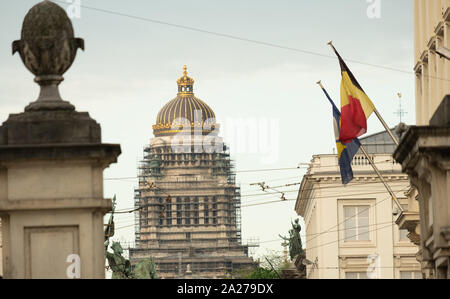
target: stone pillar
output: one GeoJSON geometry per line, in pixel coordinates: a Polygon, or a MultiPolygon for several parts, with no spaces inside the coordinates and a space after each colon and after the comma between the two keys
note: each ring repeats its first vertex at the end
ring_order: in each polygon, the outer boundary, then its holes
{"type": "Polygon", "coordinates": [[[422,270],[427,278],[450,278],[450,158],[450,97],[448,94],[441,103],[430,121],[430,126],[411,126],[404,136],[394,154],[396,161],[402,164],[402,170],[408,174],[412,184],[418,191],[420,222],[420,238],[422,270]]]}
{"type": "Polygon", "coordinates": [[[21,40],[13,42],[13,53],[18,52],[25,65],[35,76],[35,82],[39,84],[41,89],[38,99],[25,108],[25,112],[11,115],[0,127],[0,215],[2,219],[3,255],[3,273],[5,278],[104,278],[105,269],[103,215],[112,208],[111,200],[103,198],[103,170],[116,161],[121,152],[120,145],[101,143],[101,126],[85,112],[77,112],[72,104],[61,99],[58,89],[62,76],[75,59],[77,48],[84,48],[83,40],[74,37],[72,25],[64,9],[49,1],[44,1],[32,7],[24,19],[21,40]]]}

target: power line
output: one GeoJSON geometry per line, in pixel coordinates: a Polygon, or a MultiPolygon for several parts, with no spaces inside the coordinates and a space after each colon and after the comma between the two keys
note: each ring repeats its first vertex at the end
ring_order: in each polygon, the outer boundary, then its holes
{"type": "MultiPolygon", "coordinates": [[[[330,186],[316,187],[306,188],[301,189],[304,191],[320,190],[329,189],[342,188],[342,185],[334,185],[330,186]]],[[[345,188],[349,188],[353,186],[365,185],[374,184],[379,184],[382,182],[377,180],[376,181],[366,182],[353,182],[346,185],[345,188]]],[[[297,183],[283,185],[281,186],[276,186],[272,188],[277,188],[288,187],[293,185],[297,185],[301,184],[301,182],[297,182],[297,183]]],[[[405,181],[407,180],[406,176],[405,178],[391,179],[390,182],[394,182],[399,181],[397,182],[405,181]]],[[[272,189],[268,185],[267,189],[272,189]]]]}
{"type": "MultiPolygon", "coordinates": [[[[265,181],[270,182],[281,181],[293,179],[297,179],[300,177],[296,176],[294,177],[286,177],[274,179],[262,179],[265,181]]],[[[248,182],[242,182],[240,181],[239,183],[245,185],[249,185],[254,183],[248,182]]]]}
{"type": "MultiPolygon", "coordinates": [[[[393,223],[392,221],[388,221],[388,222],[375,223],[367,225],[351,227],[350,228],[336,229],[338,230],[327,231],[327,233],[344,231],[347,229],[362,228],[366,228],[381,225],[385,224],[389,224],[393,223]]],[[[261,241],[258,243],[267,243],[279,241],[281,241],[283,240],[279,238],[277,239],[271,240],[261,241]]],[[[307,234],[301,234],[300,236],[303,238],[319,234],[323,234],[323,232],[319,232],[321,233],[307,234]]]]}
{"type": "MultiPolygon", "coordinates": [[[[307,188],[301,189],[304,191],[320,190],[329,189],[334,189],[342,187],[340,186],[326,186],[322,187],[317,187],[307,188]]],[[[268,192],[265,194],[253,194],[241,195],[241,197],[247,197],[245,198],[254,197],[258,197],[278,194],[281,192],[268,192]]],[[[375,181],[373,182],[363,182],[353,183],[349,184],[347,188],[354,186],[374,184],[379,184],[379,181],[375,181]]],[[[117,214],[125,213],[129,213],[137,210],[140,208],[129,207],[131,208],[126,208],[116,211],[117,214]]],[[[385,191],[377,191],[379,192],[361,193],[356,193],[351,195],[367,195],[374,194],[385,193],[385,191]]],[[[322,196],[314,197],[314,199],[329,198],[335,197],[335,195],[330,195],[328,196],[322,196]]],[[[294,190],[281,191],[284,193],[298,192],[299,190],[296,189],[294,190]]],[[[402,181],[405,179],[397,179],[391,181],[402,181]]],[[[396,192],[402,192],[405,189],[401,189],[396,192]]],[[[254,199],[251,201],[259,201],[258,199],[254,199]]],[[[297,200],[295,199],[289,199],[288,201],[297,200]]],[[[313,198],[307,198],[306,201],[313,198]]],[[[267,202],[270,203],[277,201],[267,202]]],[[[148,207],[151,204],[147,204],[148,207]]],[[[175,198],[178,196],[174,196],[175,198]]]]}
{"type": "MultiPolygon", "coordinates": [[[[172,27],[207,34],[230,39],[256,44],[269,47],[281,49],[324,58],[336,59],[335,55],[319,53],[314,51],[291,47],[263,41],[242,37],[229,34],[212,31],[194,27],[185,25],[177,24],[150,18],[142,17],[120,12],[94,7],[84,5],[80,5],[80,7],[91,10],[113,15],[125,17],[138,20],[172,27]]],[[[415,74],[414,72],[387,66],[364,62],[352,59],[344,59],[348,62],[372,67],[411,75],[415,74]]],[[[450,80],[429,75],[426,77],[446,81],[450,81],[450,80]]],[[[68,4],[62,1],[54,0],[52,1],[63,4],[68,4]]]]}
{"type": "MultiPolygon", "coordinates": [[[[257,172],[262,172],[277,171],[294,170],[303,169],[299,167],[293,167],[291,168],[285,168],[267,169],[262,169],[244,170],[236,171],[235,173],[257,172]]],[[[124,177],[108,178],[104,178],[104,180],[122,180],[133,179],[137,179],[140,177],[136,176],[132,176],[134,177],[124,177]]]]}
{"type": "MultiPolygon", "coordinates": [[[[303,170],[309,168],[309,165],[308,167],[304,166],[298,166],[296,167],[279,168],[271,169],[257,169],[243,170],[239,170],[235,171],[236,175],[238,173],[259,172],[283,171],[292,170],[303,170]]],[[[118,177],[104,178],[104,180],[127,180],[131,179],[135,180],[139,178],[138,176],[130,176],[128,177],[118,177]]],[[[336,168],[340,166],[337,164],[335,165],[331,165],[321,166],[321,168],[336,168]]],[[[384,161],[379,161],[375,162],[375,164],[379,164],[393,161],[391,160],[382,160],[384,161]]],[[[309,164],[307,163],[298,163],[301,164],[309,164]]],[[[282,179],[276,179],[279,180],[284,180],[282,179]]],[[[292,177],[295,178],[297,177],[292,177]]],[[[271,180],[274,181],[276,180],[271,180]]]]}
{"type": "MultiPolygon", "coordinates": [[[[253,204],[243,205],[240,207],[245,207],[256,206],[274,203],[280,202],[295,201],[298,199],[287,199],[285,200],[281,200],[273,201],[258,203],[253,204]]],[[[348,199],[348,196],[358,196],[363,195],[382,194],[388,192],[386,191],[379,191],[379,192],[359,193],[352,194],[350,195],[346,195],[346,198],[344,199],[348,199]]],[[[332,195],[328,196],[316,197],[306,198],[302,200],[306,200],[317,199],[329,198],[333,198],[340,197],[343,199],[344,196],[332,195]]],[[[400,192],[404,190],[399,190],[401,191],[393,191],[396,192],[400,192]]]]}
{"type": "MultiPolygon", "coordinates": [[[[319,236],[326,233],[332,229],[341,225],[350,219],[351,219],[357,216],[366,211],[370,210],[371,206],[367,207],[369,208],[363,210],[358,213],[357,213],[351,217],[349,217],[338,223],[338,224],[331,227],[325,231],[321,233],[320,233],[316,236],[315,236],[310,239],[305,241],[309,242],[313,240],[319,236]]],[[[392,197],[388,196],[380,201],[375,202],[375,204],[371,207],[373,208],[377,206],[379,204],[391,198],[392,197]]],[[[404,190],[406,191],[409,187],[409,186],[399,191],[395,191],[397,192],[400,192],[404,190]]]]}
{"type": "MultiPolygon", "coordinates": [[[[382,191],[365,192],[361,193],[354,193],[346,195],[344,196],[354,196],[363,195],[380,194],[387,193],[386,189],[382,191]]],[[[338,193],[337,195],[329,195],[319,196],[301,199],[304,201],[304,200],[317,199],[329,198],[340,197],[338,193]]],[[[265,196],[270,195],[279,194],[279,192],[268,192],[267,194],[263,194],[255,195],[256,196],[265,196]]],[[[300,190],[294,190],[290,191],[284,191],[284,193],[288,193],[297,192],[300,190]]],[[[400,192],[404,190],[405,189],[402,189],[398,190],[393,190],[396,192],[400,192]]],[[[292,200],[298,200],[296,199],[289,199],[292,200]]]]}
{"type": "MultiPolygon", "coordinates": [[[[376,231],[389,227],[393,227],[391,226],[395,223],[394,222],[393,220],[389,225],[377,228],[353,235],[343,239],[351,238],[359,236],[363,234],[367,234],[367,233],[376,231]]],[[[343,240],[338,237],[338,239],[334,241],[326,242],[328,243],[321,244],[317,246],[311,247],[310,248],[306,247],[306,250],[310,250],[326,246],[331,244],[336,243],[343,240]]]]}
{"type": "MultiPolygon", "coordinates": [[[[154,205],[165,205],[163,204],[146,204],[136,208],[124,208],[116,213],[130,213],[141,209],[147,207],[154,205]]],[[[264,202],[248,204],[241,205],[241,207],[245,207],[256,206],[274,203],[288,201],[293,201],[298,199],[288,199],[284,200],[280,200],[264,202]]],[[[372,192],[356,193],[350,194],[345,196],[359,196],[363,195],[382,194],[387,192],[383,190],[383,191],[372,192]]],[[[337,195],[330,195],[326,196],[319,196],[308,198],[304,198],[303,200],[305,200],[331,198],[340,197],[337,195]]],[[[272,192],[267,194],[256,194],[256,196],[264,196],[278,194],[281,192],[272,192]]],[[[399,193],[399,192],[406,191],[410,187],[404,188],[398,190],[393,191],[399,193]]],[[[203,209],[198,209],[197,212],[211,211],[212,209],[205,210],[203,209]]],[[[290,191],[284,191],[285,193],[298,192],[298,190],[292,190],[290,191]]],[[[390,197],[378,202],[380,203],[390,198],[390,197]]],[[[169,204],[178,204],[172,202],[169,204]]],[[[187,204],[185,203],[177,203],[180,204],[187,204]]],[[[191,201],[189,204],[193,204],[191,201]]],[[[200,205],[203,203],[197,203],[200,205]]],[[[176,198],[176,196],[173,197],[176,198]]],[[[319,189],[321,188],[316,188],[319,189]]]]}
{"type": "MultiPolygon", "coordinates": [[[[298,199],[291,199],[281,200],[279,199],[277,200],[265,202],[255,203],[241,205],[241,208],[246,207],[257,206],[279,202],[294,201],[298,199]]],[[[159,206],[159,205],[164,206],[164,204],[146,204],[136,208],[132,208],[121,210],[120,209],[117,213],[121,212],[122,213],[130,213],[152,205],[159,206]]],[[[364,195],[381,194],[386,193],[386,191],[377,191],[379,192],[375,192],[355,193],[350,195],[346,195],[347,197],[350,196],[359,196],[364,195]]],[[[340,197],[337,195],[328,195],[330,196],[325,196],[306,198],[302,200],[304,200],[319,199],[340,197]]],[[[211,209],[206,210],[202,209],[194,210],[190,210],[197,212],[212,211],[213,209],[209,208],[211,209]]],[[[401,189],[399,190],[394,190],[394,192],[400,192],[407,189],[401,189]]],[[[296,192],[299,190],[295,190],[293,191],[285,191],[288,192],[296,192]]],[[[267,195],[279,194],[274,192],[275,193],[270,193],[267,195]]],[[[171,204],[175,204],[176,206],[176,203],[169,203],[171,204]]],[[[189,204],[193,204],[191,201],[189,204]]],[[[200,205],[203,203],[197,203],[200,205]]],[[[262,194],[261,196],[265,195],[266,194],[262,194]]],[[[186,204],[184,203],[178,203],[181,204],[186,204]]]]}

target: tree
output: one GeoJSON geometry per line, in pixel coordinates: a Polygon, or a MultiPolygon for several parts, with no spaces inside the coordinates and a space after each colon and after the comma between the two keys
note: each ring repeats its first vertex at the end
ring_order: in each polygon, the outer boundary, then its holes
{"type": "Polygon", "coordinates": [[[288,264],[284,263],[284,258],[276,253],[275,251],[269,251],[260,258],[261,262],[258,262],[257,268],[249,269],[243,269],[237,270],[232,273],[232,278],[243,279],[279,279],[282,270],[288,268],[288,264]]]}

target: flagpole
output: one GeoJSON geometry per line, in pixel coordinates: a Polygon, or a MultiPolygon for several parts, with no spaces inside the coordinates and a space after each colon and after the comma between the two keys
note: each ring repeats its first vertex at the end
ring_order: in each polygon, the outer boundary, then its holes
{"type": "MultiPolygon", "coordinates": [[[[360,144],[360,148],[364,155],[367,159],[374,170],[392,198],[401,212],[403,212],[403,209],[400,204],[395,194],[391,188],[387,183],[375,164],[371,157],[368,154],[365,148],[362,144],[360,144]]],[[[320,80],[317,83],[323,90],[324,88],[320,80]]]]}
{"type": "Polygon", "coordinates": [[[401,212],[403,212],[403,209],[396,196],[393,191],[387,183],[382,175],[376,166],[374,162],[365,149],[365,148],[361,143],[360,148],[361,150],[367,159],[385,187],[388,191],[394,201],[401,212]]]}
{"type": "Polygon", "coordinates": [[[399,146],[399,143],[397,139],[390,129],[387,125],[383,118],[381,116],[377,109],[374,106],[374,112],[375,114],[383,125],[390,136],[396,145],[399,146]]]}
{"type": "MultiPolygon", "coordinates": [[[[399,141],[398,140],[386,123],[379,112],[378,111],[374,105],[374,112],[375,114],[382,124],[392,139],[397,146],[399,145],[399,141]]],[[[336,52],[337,52],[332,43],[332,41],[329,41],[327,44],[336,52]]]]}

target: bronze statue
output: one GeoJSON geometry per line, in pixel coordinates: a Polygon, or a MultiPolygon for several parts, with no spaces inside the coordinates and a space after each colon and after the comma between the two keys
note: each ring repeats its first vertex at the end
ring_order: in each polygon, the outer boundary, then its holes
{"type": "Polygon", "coordinates": [[[108,261],[109,266],[113,273],[112,275],[112,279],[126,279],[135,278],[132,269],[130,261],[126,259],[122,256],[123,250],[119,242],[114,242],[111,246],[113,253],[106,251],[106,257],[108,261]]]}
{"type": "Polygon", "coordinates": [[[156,270],[156,266],[152,258],[146,258],[141,261],[133,268],[129,260],[122,256],[123,249],[119,242],[112,242],[111,248],[114,253],[108,252],[109,242],[109,238],[114,235],[114,215],[116,204],[116,196],[113,197],[112,204],[112,211],[104,232],[105,240],[105,254],[109,267],[113,271],[112,279],[153,279],[157,278],[156,270]]]}
{"type": "Polygon", "coordinates": [[[280,235],[278,236],[289,243],[289,252],[291,260],[293,260],[299,255],[304,255],[304,252],[302,247],[302,243],[300,235],[301,227],[299,223],[299,219],[296,219],[294,224],[291,221],[292,228],[289,232],[289,238],[284,237],[280,235]]]}
{"type": "Polygon", "coordinates": [[[156,266],[152,259],[153,258],[147,258],[137,263],[133,271],[134,277],[134,278],[139,279],[156,279],[157,277],[156,270],[156,266]]]}
{"type": "MultiPolygon", "coordinates": [[[[119,242],[114,242],[111,246],[113,253],[106,251],[106,259],[108,260],[108,264],[113,273],[112,275],[112,279],[157,279],[156,266],[152,259],[153,258],[146,258],[141,261],[133,268],[129,260],[122,256],[123,249],[119,242]]],[[[106,247],[107,249],[109,245],[109,241],[105,242],[106,247]]]]}

